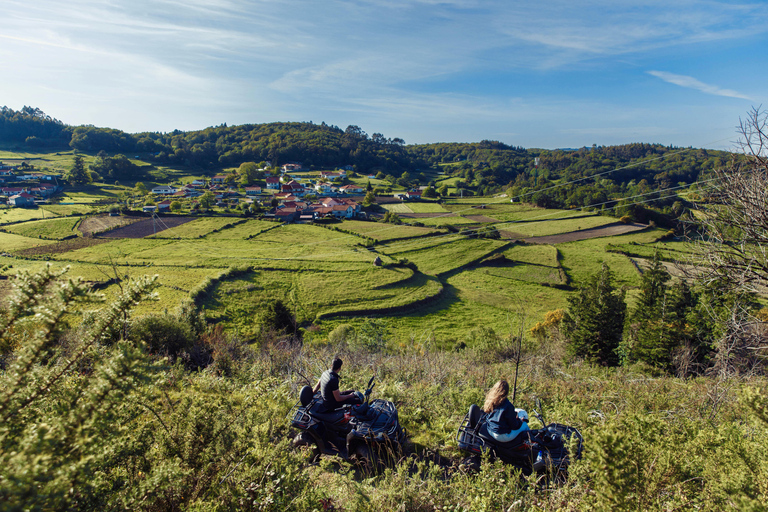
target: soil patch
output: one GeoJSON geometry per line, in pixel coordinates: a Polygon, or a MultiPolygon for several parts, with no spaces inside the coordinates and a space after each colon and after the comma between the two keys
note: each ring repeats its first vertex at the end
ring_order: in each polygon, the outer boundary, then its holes
{"type": "Polygon", "coordinates": [[[78,226],[78,230],[85,236],[92,236],[109,230],[136,222],[141,219],[130,217],[102,215],[85,218],[78,226]]]}
{"type": "Polygon", "coordinates": [[[506,230],[498,230],[499,233],[502,239],[509,240],[518,240],[522,239],[526,236],[525,235],[520,233],[506,230]]]}
{"type": "Polygon", "coordinates": [[[13,252],[19,256],[35,256],[49,254],[55,254],[67,252],[108,242],[110,240],[78,237],[58,242],[53,244],[30,248],[13,252]]]}
{"type": "Polygon", "coordinates": [[[526,238],[524,241],[529,243],[546,244],[556,244],[588,239],[602,237],[614,236],[641,230],[649,227],[644,224],[634,223],[626,224],[619,222],[614,223],[598,227],[556,235],[526,238]]]}
{"type": "Polygon", "coordinates": [[[152,218],[144,219],[102,234],[101,238],[142,238],[156,234],[166,230],[174,228],[196,219],[198,217],[161,217],[156,219],[152,218]]]}

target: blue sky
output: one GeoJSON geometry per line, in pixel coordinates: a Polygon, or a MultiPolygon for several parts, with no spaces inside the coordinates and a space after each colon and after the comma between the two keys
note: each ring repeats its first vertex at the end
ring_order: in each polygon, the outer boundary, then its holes
{"type": "Polygon", "coordinates": [[[280,121],[323,121],[343,128],[354,123],[367,132],[402,138],[408,143],[467,142],[489,139],[530,148],[552,148],[646,142],[731,150],[739,121],[752,106],[768,105],[768,1],[693,1],[429,0],[350,1],[334,0],[2,0],[0,32],[0,104],[19,110],[24,104],[36,107],[69,124],[90,124],[133,132],[201,129],[209,126],[280,121]]]}

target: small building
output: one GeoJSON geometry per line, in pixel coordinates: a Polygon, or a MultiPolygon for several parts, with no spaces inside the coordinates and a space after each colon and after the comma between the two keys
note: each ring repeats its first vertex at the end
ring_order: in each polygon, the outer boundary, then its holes
{"type": "Polygon", "coordinates": [[[249,187],[245,187],[245,192],[247,196],[252,196],[261,194],[262,190],[262,188],[257,186],[251,186],[249,187]]]}
{"type": "Polygon", "coordinates": [[[171,199],[167,199],[157,204],[157,211],[160,212],[168,212],[170,211],[171,199]]]}
{"type": "Polygon", "coordinates": [[[405,193],[405,198],[412,200],[417,199],[421,199],[422,195],[422,194],[421,190],[409,190],[409,191],[405,193]]]}
{"type": "Polygon", "coordinates": [[[287,192],[299,196],[303,195],[305,190],[303,185],[292,179],[291,181],[281,186],[281,192],[285,193],[287,192]]]}
{"type": "Polygon", "coordinates": [[[281,185],[279,177],[271,176],[266,178],[266,187],[269,189],[279,190],[281,185]]]}
{"type": "Polygon", "coordinates": [[[142,211],[146,213],[153,213],[156,211],[157,207],[153,205],[146,205],[148,206],[143,206],[142,211]]]}
{"type": "Polygon", "coordinates": [[[299,163],[287,163],[282,166],[282,171],[285,173],[301,171],[303,170],[303,164],[299,163]]]}
{"type": "Polygon", "coordinates": [[[150,191],[154,194],[161,195],[172,195],[178,190],[172,186],[164,185],[159,186],[155,187],[150,191]]]}
{"type": "Polygon", "coordinates": [[[348,184],[350,185],[345,185],[339,188],[340,191],[346,194],[360,194],[364,192],[364,188],[358,185],[352,184],[348,184]]]}
{"type": "Polygon", "coordinates": [[[35,205],[34,196],[23,191],[22,193],[11,196],[8,201],[10,205],[17,207],[34,207],[35,205]]]}
{"type": "Polygon", "coordinates": [[[225,181],[227,177],[227,175],[215,175],[211,180],[211,184],[224,184],[225,181]]]}

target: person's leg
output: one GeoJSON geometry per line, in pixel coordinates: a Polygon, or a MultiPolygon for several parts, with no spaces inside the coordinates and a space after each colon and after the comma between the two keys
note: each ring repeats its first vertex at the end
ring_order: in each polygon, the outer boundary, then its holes
{"type": "Polygon", "coordinates": [[[513,430],[507,434],[496,434],[489,431],[489,434],[496,440],[500,442],[509,442],[515,439],[521,432],[529,430],[529,427],[527,423],[523,423],[519,429],[513,430]]]}

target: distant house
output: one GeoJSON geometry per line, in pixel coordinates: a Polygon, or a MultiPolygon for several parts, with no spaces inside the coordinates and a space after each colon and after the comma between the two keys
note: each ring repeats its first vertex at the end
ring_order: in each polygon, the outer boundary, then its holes
{"type": "Polygon", "coordinates": [[[13,206],[20,207],[31,207],[35,206],[34,196],[23,191],[21,194],[14,195],[9,198],[9,204],[13,206]]]}
{"type": "Polygon", "coordinates": [[[363,193],[365,189],[362,187],[358,185],[352,184],[348,184],[350,185],[344,185],[338,189],[346,194],[359,194],[363,193]]]}
{"type": "Polygon", "coordinates": [[[280,193],[274,194],[273,198],[281,202],[292,201],[298,201],[300,198],[297,196],[288,192],[284,193],[280,193]]]}
{"type": "Polygon", "coordinates": [[[154,194],[161,195],[170,195],[174,194],[177,190],[177,189],[171,186],[166,185],[162,185],[160,186],[155,187],[150,191],[154,194]]]}
{"type": "Polygon", "coordinates": [[[343,178],[346,174],[342,172],[326,171],[321,171],[320,175],[321,179],[325,180],[334,181],[343,178]]]}
{"type": "Polygon", "coordinates": [[[211,180],[211,184],[224,184],[226,177],[227,179],[227,175],[215,175],[211,180]]]}
{"type": "Polygon", "coordinates": [[[289,183],[283,184],[281,188],[281,192],[285,193],[286,192],[296,195],[300,196],[304,194],[305,190],[303,185],[292,179],[289,183]]]}
{"type": "Polygon", "coordinates": [[[168,199],[157,204],[157,211],[160,212],[166,212],[170,211],[170,207],[171,201],[172,200],[168,199]]]}
{"type": "Polygon", "coordinates": [[[193,180],[190,185],[193,187],[198,188],[203,187],[206,185],[206,181],[203,179],[195,179],[197,180],[193,180]]]}
{"type": "Polygon", "coordinates": [[[250,196],[257,195],[261,194],[262,190],[262,188],[257,186],[253,186],[249,187],[245,187],[245,191],[246,195],[250,196]]]}
{"type": "Polygon", "coordinates": [[[26,189],[21,187],[2,187],[4,188],[0,188],[0,194],[5,195],[3,196],[9,197],[26,192],[26,189]]]}
{"type": "Polygon", "coordinates": [[[33,195],[45,198],[49,197],[55,193],[57,188],[52,185],[48,184],[39,184],[38,186],[29,188],[29,193],[33,195]]]}
{"type": "Polygon", "coordinates": [[[142,211],[146,213],[153,213],[156,211],[157,207],[152,205],[147,205],[149,206],[143,206],[142,211]]]}
{"type": "Polygon", "coordinates": [[[303,170],[303,164],[299,163],[287,163],[282,166],[282,172],[287,173],[301,171],[303,170]]]}
{"type": "Polygon", "coordinates": [[[410,190],[404,194],[407,199],[421,199],[422,195],[422,194],[421,190],[410,190]]]}
{"type": "Polygon", "coordinates": [[[279,190],[281,186],[280,182],[280,178],[271,176],[266,178],[266,187],[269,189],[279,190]]]}
{"type": "Polygon", "coordinates": [[[316,191],[320,194],[329,194],[333,193],[336,189],[336,187],[330,183],[326,182],[318,182],[314,187],[316,191]]]}

